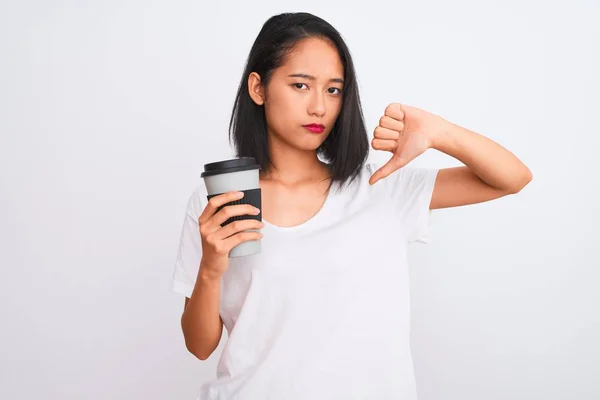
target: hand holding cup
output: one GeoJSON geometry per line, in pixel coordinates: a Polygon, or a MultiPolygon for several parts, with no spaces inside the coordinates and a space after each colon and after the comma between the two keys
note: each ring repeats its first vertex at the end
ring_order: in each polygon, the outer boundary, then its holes
{"type": "Polygon", "coordinates": [[[263,222],[253,219],[235,220],[223,226],[226,221],[232,217],[246,215],[258,215],[260,210],[249,204],[226,205],[219,210],[220,207],[228,203],[242,199],[243,192],[231,191],[212,197],[208,202],[198,219],[202,245],[202,256],[201,267],[210,278],[220,278],[228,267],[229,252],[235,247],[244,242],[261,239],[263,235],[259,232],[252,230],[259,230],[264,227],[263,222]]]}

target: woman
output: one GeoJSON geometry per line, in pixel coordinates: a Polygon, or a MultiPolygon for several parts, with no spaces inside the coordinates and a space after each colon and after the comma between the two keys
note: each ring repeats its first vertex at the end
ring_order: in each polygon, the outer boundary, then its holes
{"type": "Polygon", "coordinates": [[[218,368],[218,378],[203,385],[200,399],[416,399],[416,391],[409,341],[410,308],[406,246],[412,241],[427,241],[428,210],[475,204],[519,192],[532,178],[530,170],[506,149],[484,137],[423,110],[395,103],[385,109],[371,143],[373,149],[392,152],[391,160],[382,166],[366,162],[369,149],[352,59],[339,33],[324,20],[306,13],[277,14],[265,23],[253,46],[238,91],[230,125],[237,156],[253,156],[261,166],[262,222],[250,218],[220,227],[230,216],[254,213],[250,205],[228,205],[216,212],[219,207],[240,198],[229,192],[207,200],[203,184],[190,197],[172,287],[186,297],[182,325],[187,349],[201,360],[208,358],[219,344],[224,324],[229,334],[218,368]],[[462,161],[466,166],[439,170],[404,167],[430,147],[462,161]],[[262,239],[261,254],[228,259],[228,251],[241,242],[262,239]]]}

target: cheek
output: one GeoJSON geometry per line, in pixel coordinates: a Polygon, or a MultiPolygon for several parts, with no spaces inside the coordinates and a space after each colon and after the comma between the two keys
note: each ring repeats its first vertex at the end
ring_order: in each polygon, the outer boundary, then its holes
{"type": "Polygon", "coordinates": [[[271,114],[275,114],[281,112],[286,112],[288,113],[294,110],[294,104],[297,108],[297,100],[299,99],[294,99],[292,95],[283,90],[272,93],[266,106],[271,114]]]}
{"type": "Polygon", "coordinates": [[[333,121],[335,121],[339,115],[340,112],[342,107],[342,100],[341,98],[339,99],[332,99],[327,111],[328,111],[328,117],[333,121]]]}
{"type": "Polygon", "coordinates": [[[265,104],[265,112],[267,120],[267,123],[269,127],[278,131],[282,128],[285,128],[286,122],[289,118],[289,112],[286,108],[284,104],[279,101],[274,101],[269,103],[265,104]]]}
{"type": "Polygon", "coordinates": [[[294,96],[284,92],[272,93],[265,104],[265,112],[269,126],[276,128],[278,127],[283,128],[289,126],[296,118],[299,110],[302,106],[298,98],[294,98],[294,96]]]}

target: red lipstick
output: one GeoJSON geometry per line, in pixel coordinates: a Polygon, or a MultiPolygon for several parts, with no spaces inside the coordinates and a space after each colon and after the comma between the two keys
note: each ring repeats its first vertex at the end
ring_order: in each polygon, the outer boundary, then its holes
{"type": "Polygon", "coordinates": [[[325,126],[321,124],[308,124],[302,126],[306,128],[306,129],[314,133],[321,133],[325,130],[325,126]]]}

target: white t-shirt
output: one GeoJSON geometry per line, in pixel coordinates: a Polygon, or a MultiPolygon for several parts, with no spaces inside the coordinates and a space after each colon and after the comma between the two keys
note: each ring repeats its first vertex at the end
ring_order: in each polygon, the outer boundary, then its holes
{"type": "MultiPolygon", "coordinates": [[[[372,186],[367,181],[381,164],[365,163],[357,180],[340,192],[333,186],[319,212],[303,224],[292,227],[279,227],[264,221],[261,254],[229,259],[229,268],[221,279],[220,314],[229,335],[217,367],[217,378],[202,385],[199,399],[284,400],[417,399],[409,338],[410,326],[409,281],[406,249],[410,241],[428,242],[429,206],[437,173],[436,169],[402,168],[372,186]]],[[[193,192],[188,205],[172,285],[174,291],[188,297],[192,294],[201,258],[201,243],[197,220],[206,203],[206,192],[203,184],[193,192]]]]}

